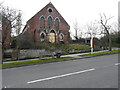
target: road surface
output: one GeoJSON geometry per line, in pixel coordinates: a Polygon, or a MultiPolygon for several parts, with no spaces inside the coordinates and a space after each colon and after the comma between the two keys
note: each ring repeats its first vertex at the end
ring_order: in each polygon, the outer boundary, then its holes
{"type": "Polygon", "coordinates": [[[8,69],[3,69],[3,87],[10,88],[118,88],[118,67],[120,63],[118,63],[118,54],[113,54],[111,55],[98,56],[96,57],[88,58],[66,61],[43,64],[28,66],[21,67],[8,69]]]}

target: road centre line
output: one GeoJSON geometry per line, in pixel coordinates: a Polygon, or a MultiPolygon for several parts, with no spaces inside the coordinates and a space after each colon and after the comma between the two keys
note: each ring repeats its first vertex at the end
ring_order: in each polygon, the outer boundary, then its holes
{"type": "Polygon", "coordinates": [[[55,76],[46,78],[35,80],[27,82],[29,84],[39,82],[49,80],[57,78],[59,78],[72,75],[83,73],[95,70],[95,68],[90,69],[86,70],[75,72],[62,75],[55,76]]]}
{"type": "Polygon", "coordinates": [[[120,63],[115,63],[117,64],[113,64],[115,65],[119,65],[120,63]]]}

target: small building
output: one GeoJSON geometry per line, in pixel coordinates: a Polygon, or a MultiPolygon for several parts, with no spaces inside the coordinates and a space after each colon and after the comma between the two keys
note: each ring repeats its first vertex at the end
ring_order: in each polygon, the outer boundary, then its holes
{"type": "Polygon", "coordinates": [[[91,38],[86,38],[85,40],[85,44],[89,44],[90,46],[91,38]]]}
{"type": "Polygon", "coordinates": [[[70,27],[63,17],[61,15],[56,9],[51,2],[49,3],[36,14],[30,19],[27,22],[27,23],[24,28],[22,34],[26,33],[30,35],[33,39],[34,37],[35,42],[40,42],[45,41],[53,43],[63,42],[64,43],[68,42],[68,40],[70,36],[69,31],[70,27]]]}

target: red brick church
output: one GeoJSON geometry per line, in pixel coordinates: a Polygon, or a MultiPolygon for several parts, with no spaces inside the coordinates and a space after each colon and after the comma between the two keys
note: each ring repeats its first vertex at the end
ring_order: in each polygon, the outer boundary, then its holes
{"type": "Polygon", "coordinates": [[[35,40],[36,41],[38,42],[47,41],[52,43],[63,42],[65,43],[68,42],[69,36],[70,38],[69,31],[70,27],[63,17],[61,15],[56,9],[51,2],[49,3],[42,9],[30,19],[27,22],[26,26],[24,28],[22,33],[25,33],[26,32],[32,36],[35,40]]]}

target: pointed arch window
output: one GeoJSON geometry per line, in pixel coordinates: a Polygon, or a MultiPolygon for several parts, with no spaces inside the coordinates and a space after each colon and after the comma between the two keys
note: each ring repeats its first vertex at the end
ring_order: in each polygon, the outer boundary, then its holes
{"type": "Polygon", "coordinates": [[[47,22],[48,27],[49,27],[53,24],[53,20],[51,16],[49,16],[47,22]]]}
{"type": "Polygon", "coordinates": [[[40,19],[40,28],[43,29],[45,28],[45,18],[42,16],[40,19]]]}
{"type": "Polygon", "coordinates": [[[45,33],[42,32],[40,35],[41,41],[44,41],[45,39],[45,35],[46,37],[45,33]]]}
{"type": "Polygon", "coordinates": [[[63,42],[64,36],[64,34],[62,33],[60,33],[59,37],[61,42],[62,40],[63,42]]]}
{"type": "Polygon", "coordinates": [[[59,29],[59,19],[57,17],[55,20],[55,26],[58,31],[59,29]]]}

